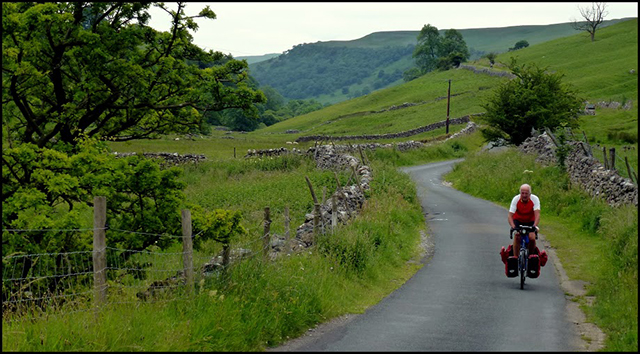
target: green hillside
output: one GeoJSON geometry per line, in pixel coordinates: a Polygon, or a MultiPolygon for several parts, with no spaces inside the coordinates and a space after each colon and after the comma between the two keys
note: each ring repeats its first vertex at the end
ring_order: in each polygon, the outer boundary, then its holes
{"type": "Polygon", "coordinates": [[[271,54],[267,54],[256,56],[239,56],[234,59],[243,60],[247,60],[247,64],[252,64],[270,59],[276,57],[280,55],[279,53],[269,53],[271,54]]]}
{"type": "MultiPolygon", "coordinates": [[[[374,91],[402,83],[402,73],[414,65],[412,55],[419,29],[415,31],[401,31],[375,32],[359,39],[348,41],[329,41],[297,45],[273,59],[249,62],[251,73],[261,85],[270,85],[288,99],[315,99],[322,103],[336,103],[355,97],[362,96],[374,91]]],[[[525,40],[532,45],[576,34],[570,23],[534,26],[515,26],[498,28],[464,29],[459,30],[463,36],[471,53],[471,60],[477,59],[488,52],[505,52],[518,41],[525,40]]],[[[603,22],[603,27],[625,20],[616,19],[603,22]]],[[[439,29],[443,34],[445,29],[439,29]]]]}
{"type": "MultiPolygon", "coordinates": [[[[450,118],[484,112],[480,105],[491,92],[490,88],[507,78],[474,73],[463,68],[442,72],[433,72],[410,82],[374,92],[368,95],[336,104],[321,110],[287,120],[257,131],[253,134],[281,134],[289,130],[299,130],[298,134],[286,134],[292,139],[302,135],[328,134],[334,135],[375,134],[392,133],[417,128],[446,118],[446,100],[441,98],[447,96],[448,80],[452,80],[450,118]],[[372,113],[407,102],[420,104],[407,108],[379,113],[372,113]]],[[[505,70],[504,66],[513,55],[523,62],[536,64],[564,74],[566,82],[575,86],[581,97],[593,103],[601,101],[637,101],[637,19],[633,19],[600,30],[593,43],[582,33],[531,46],[515,52],[498,54],[496,67],[505,70]]],[[[623,130],[633,132],[637,129],[637,103],[629,110],[600,109],[597,116],[583,116],[583,124],[588,134],[605,135],[607,131],[623,130]],[[608,124],[601,124],[605,116],[608,124]]],[[[488,66],[486,58],[469,63],[479,67],[488,66]]]]}

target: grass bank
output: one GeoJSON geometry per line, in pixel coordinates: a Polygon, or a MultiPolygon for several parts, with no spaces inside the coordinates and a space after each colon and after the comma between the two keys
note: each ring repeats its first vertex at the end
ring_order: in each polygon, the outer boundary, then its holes
{"type": "MultiPolygon", "coordinates": [[[[340,227],[335,234],[322,237],[316,246],[301,254],[286,256],[275,262],[262,261],[258,256],[233,266],[227,278],[211,277],[196,285],[196,294],[192,296],[175,292],[172,301],[112,303],[95,318],[93,311],[65,312],[33,320],[9,322],[3,320],[3,351],[259,351],[299,335],[315,324],[345,313],[360,313],[383,298],[411,277],[420,268],[419,236],[425,232],[424,220],[413,183],[408,176],[397,171],[393,165],[372,157],[372,166],[376,177],[371,183],[371,192],[360,214],[350,224],[340,227]]],[[[311,199],[303,176],[308,175],[315,185],[334,184],[333,172],[316,170],[305,158],[271,158],[257,163],[242,161],[228,161],[188,167],[184,177],[188,184],[187,197],[207,207],[233,207],[242,211],[250,225],[252,218],[251,212],[271,204],[275,209],[292,198],[302,200],[311,199]]],[[[311,203],[303,202],[291,207],[292,212],[299,209],[298,219],[310,210],[311,203]]],[[[211,246],[203,248],[212,253],[217,249],[211,246]]],[[[292,221],[292,228],[299,223],[292,221]]]]}

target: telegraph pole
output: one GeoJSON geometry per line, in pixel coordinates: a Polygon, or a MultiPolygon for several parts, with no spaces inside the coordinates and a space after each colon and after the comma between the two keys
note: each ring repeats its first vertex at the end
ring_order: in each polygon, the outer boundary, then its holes
{"type": "Polygon", "coordinates": [[[448,81],[448,84],[449,82],[447,101],[447,107],[446,126],[446,133],[448,136],[449,132],[449,117],[450,99],[451,80],[450,78],[448,81]]]}

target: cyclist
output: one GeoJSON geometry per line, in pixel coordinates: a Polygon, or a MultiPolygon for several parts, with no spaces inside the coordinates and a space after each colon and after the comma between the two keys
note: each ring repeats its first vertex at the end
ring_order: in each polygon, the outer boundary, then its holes
{"type": "MultiPolygon", "coordinates": [[[[531,193],[531,187],[527,184],[523,184],[520,188],[520,194],[513,197],[508,214],[508,221],[512,229],[519,225],[533,226],[536,228],[536,232],[530,232],[529,237],[529,253],[534,255],[536,247],[535,235],[536,235],[540,218],[540,202],[538,197],[531,193]]],[[[520,236],[517,232],[514,238],[513,245],[514,255],[518,255],[520,251],[520,236]]]]}

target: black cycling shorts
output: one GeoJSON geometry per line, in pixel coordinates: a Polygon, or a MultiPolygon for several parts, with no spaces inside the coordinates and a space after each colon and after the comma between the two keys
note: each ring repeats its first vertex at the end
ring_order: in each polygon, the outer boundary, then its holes
{"type": "Polygon", "coordinates": [[[528,226],[534,226],[535,221],[529,222],[519,222],[519,221],[514,219],[514,223],[516,227],[521,226],[519,225],[528,226]]]}

